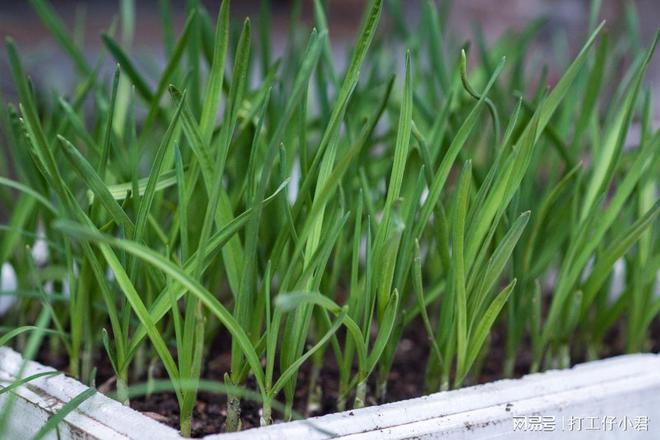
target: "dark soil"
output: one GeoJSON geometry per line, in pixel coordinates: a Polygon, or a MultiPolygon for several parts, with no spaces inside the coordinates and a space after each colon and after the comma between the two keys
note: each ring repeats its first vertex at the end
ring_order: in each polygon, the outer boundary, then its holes
{"type": "MultiPolygon", "coordinates": [[[[423,328],[414,328],[404,334],[399,346],[392,369],[389,376],[387,402],[399,401],[424,395],[424,375],[420,373],[420,366],[425,365],[427,357],[427,340],[423,328]]],[[[311,362],[304,364],[300,371],[296,396],[296,411],[307,416],[317,416],[337,412],[338,376],[338,369],[332,360],[332,352],[328,350],[328,359],[321,371],[318,384],[323,391],[319,408],[307,412],[307,398],[309,393],[311,362]]],[[[200,392],[193,416],[192,429],[194,438],[223,431],[226,414],[226,396],[200,392]]],[[[146,398],[134,399],[130,402],[132,407],[159,421],[178,429],[179,413],[177,402],[174,393],[159,393],[146,398]]],[[[211,347],[211,352],[219,352],[223,353],[208,361],[203,376],[208,379],[222,381],[225,373],[230,370],[230,360],[227,348],[230,344],[222,337],[211,347]]],[[[243,399],[241,403],[241,417],[243,429],[258,427],[260,423],[260,403],[243,399]]],[[[367,405],[377,404],[374,398],[375,382],[370,384],[367,405]]],[[[281,415],[274,411],[275,422],[281,415]]],[[[254,389],[254,383],[247,382],[254,389]]],[[[158,372],[161,377],[165,372],[158,372]]],[[[348,402],[352,402],[352,395],[348,402]]]]}
{"type": "MultiPolygon", "coordinates": [[[[424,387],[424,371],[429,351],[426,333],[421,326],[412,325],[404,334],[399,344],[393,365],[389,375],[387,402],[404,400],[428,394],[424,387]]],[[[337,412],[338,371],[332,357],[332,351],[327,350],[327,361],[321,371],[319,385],[323,392],[319,407],[311,411],[306,411],[307,397],[309,393],[311,362],[304,364],[300,371],[296,396],[296,411],[307,416],[316,416],[337,412]]],[[[192,427],[194,438],[223,431],[226,417],[226,399],[224,395],[200,392],[194,409],[192,427]]],[[[179,410],[174,393],[156,393],[149,396],[131,400],[131,407],[178,430],[179,410]]],[[[502,373],[505,356],[505,326],[499,323],[491,334],[490,350],[483,363],[478,378],[469,380],[473,383],[485,383],[502,378],[502,373]]],[[[223,382],[224,373],[230,370],[229,337],[221,332],[212,345],[203,373],[205,379],[223,382]]],[[[260,418],[260,403],[243,399],[241,403],[242,429],[258,427],[260,418]]],[[[622,328],[616,327],[607,337],[603,357],[621,354],[625,351],[622,328]]],[[[114,389],[112,370],[101,355],[96,364],[98,369],[96,379],[97,387],[114,389]]],[[[514,378],[528,373],[531,362],[531,354],[528,341],[524,341],[514,369],[514,378]]],[[[38,356],[39,361],[66,372],[68,365],[66,359],[59,356],[52,356],[45,348],[38,356]]],[[[653,353],[660,351],[660,322],[655,320],[650,333],[653,353]]],[[[369,385],[367,405],[379,404],[374,400],[376,371],[369,385]]],[[[166,373],[157,367],[154,376],[158,378],[166,378],[166,373]]],[[[583,356],[574,356],[571,360],[573,364],[584,362],[583,356]]],[[[254,383],[250,378],[246,386],[256,390],[254,383]]],[[[276,423],[281,415],[274,411],[273,417],[276,423]]]]}

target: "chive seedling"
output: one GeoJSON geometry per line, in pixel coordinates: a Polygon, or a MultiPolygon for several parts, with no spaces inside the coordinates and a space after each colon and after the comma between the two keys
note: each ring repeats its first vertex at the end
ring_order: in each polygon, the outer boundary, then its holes
{"type": "MultiPolygon", "coordinates": [[[[520,33],[508,33],[489,46],[477,31],[468,70],[469,45],[457,40],[447,27],[447,9],[425,1],[421,21],[412,29],[398,0],[370,0],[345,65],[337,60],[325,1],[313,2],[314,29],[300,23],[301,1],[294,5],[285,54],[277,60],[271,46],[271,11],[267,1],[262,2],[256,39],[249,18],[233,30],[229,0],[222,1],[215,21],[200,1],[186,1],[186,21],[177,35],[169,1],[159,1],[165,58],[162,68],[145,68],[131,47],[136,12],[131,1],[122,2],[119,37],[112,25],[101,37],[104,49],[95,61],[86,58],[78,35],[72,36],[47,0],[30,3],[75,67],[74,89],[51,102],[49,89],[31,81],[13,39],[5,44],[17,95],[15,105],[0,99],[0,128],[9,153],[0,166],[0,194],[7,223],[0,226],[0,263],[11,262],[18,274],[16,296],[15,312],[3,317],[0,345],[12,344],[32,358],[44,338],[51,352],[67,358],[68,373],[92,385],[99,360],[105,358],[114,372],[112,396],[124,404],[142,394],[172,391],[179,405],[181,435],[194,436],[193,413],[201,391],[227,394],[225,431],[241,430],[245,398],[260,402],[262,425],[314,412],[325,399],[324,375],[337,373],[337,410],[389,400],[388,386],[410,334],[424,333],[424,386],[429,393],[477,382],[492,351],[503,351],[502,376],[570,365],[575,357],[597,358],[613,351],[607,337],[614,328],[624,331],[626,352],[648,349],[650,328],[657,323],[660,301],[654,295],[659,260],[657,183],[660,133],[653,124],[653,94],[643,84],[659,35],[644,50],[632,7],[625,11],[630,40],[598,25],[599,1],[592,2],[586,41],[572,61],[539,68],[529,48],[544,23],[536,20],[520,33]],[[213,358],[227,357],[223,384],[208,379],[213,358]],[[38,238],[48,244],[48,258],[33,262],[30,249],[38,238]],[[387,13],[395,14],[394,32],[382,31],[387,13]],[[557,84],[547,89],[548,72],[559,72],[557,84]],[[101,68],[112,59],[114,72],[101,68]]],[[[43,427],[43,436],[91,393],[79,395],[43,427]]],[[[6,424],[11,403],[0,411],[0,433],[6,424]]],[[[36,377],[21,379],[0,391],[6,393],[36,377]]]]}

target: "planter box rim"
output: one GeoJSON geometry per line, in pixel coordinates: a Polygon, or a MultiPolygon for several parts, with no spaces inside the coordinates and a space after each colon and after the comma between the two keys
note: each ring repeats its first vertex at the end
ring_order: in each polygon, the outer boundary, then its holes
{"type": "MultiPolygon", "coordinates": [[[[621,356],[580,364],[570,369],[549,371],[525,376],[519,379],[505,379],[488,383],[396,402],[238,432],[208,435],[205,440],[226,440],[296,438],[308,440],[332,438],[406,438],[432,436],[442,433],[443,438],[485,438],[479,436],[479,431],[506,432],[511,431],[513,418],[537,414],[551,414],[562,408],[587,408],[602,414],[603,408],[625,402],[633,396],[653,391],[657,397],[655,411],[660,412],[660,354],[642,353],[621,356]]],[[[65,418],[61,431],[73,433],[78,436],[62,438],[116,439],[182,439],[177,431],[101,394],[97,393],[65,418]]],[[[37,379],[19,388],[16,392],[19,401],[44,420],[69,400],[88,387],[79,382],[62,374],[37,379]]],[[[0,384],[6,383],[16,377],[22,362],[20,354],[6,347],[0,347],[0,384]]],[[[28,362],[23,377],[55,369],[33,362],[28,362]]]]}

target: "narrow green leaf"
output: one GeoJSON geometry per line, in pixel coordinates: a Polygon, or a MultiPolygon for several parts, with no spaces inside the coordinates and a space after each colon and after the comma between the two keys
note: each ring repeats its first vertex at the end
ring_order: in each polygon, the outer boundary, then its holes
{"type": "Polygon", "coordinates": [[[213,56],[213,60],[209,76],[205,99],[202,111],[199,129],[204,143],[208,144],[211,139],[215,119],[220,102],[223,84],[225,67],[225,63],[229,39],[229,12],[230,0],[223,0],[221,4],[217,20],[213,56]]]}
{"type": "Polygon", "coordinates": [[[6,393],[11,392],[15,390],[23,385],[43,377],[52,377],[64,373],[57,371],[46,371],[22,378],[15,380],[7,385],[0,388],[0,396],[6,393]]]}
{"type": "Polygon", "coordinates": [[[77,173],[86,183],[97,197],[99,201],[106,209],[118,225],[120,225],[125,228],[128,235],[133,236],[135,227],[133,223],[125,212],[115,200],[105,184],[93,168],[73,145],[67,139],[62,136],[58,135],[61,144],[66,157],[73,166],[77,173]]]}
{"type": "Polygon", "coordinates": [[[454,210],[452,234],[452,246],[453,276],[454,284],[453,293],[455,297],[456,328],[457,348],[457,378],[465,374],[468,349],[468,328],[466,283],[464,251],[465,235],[465,226],[470,193],[470,185],[472,177],[471,170],[471,162],[467,161],[464,166],[459,179],[454,210]]]}
{"type": "MultiPolygon", "coordinates": [[[[468,346],[468,352],[464,369],[463,374],[467,374],[477,357],[495,321],[515,287],[516,283],[516,278],[510,284],[501,291],[489,306],[480,320],[475,329],[471,334],[468,346]]],[[[456,384],[460,384],[463,381],[464,377],[457,378],[456,384]]]]}
{"type": "Polygon", "coordinates": [[[88,388],[67,402],[54,414],[49,418],[45,425],[43,425],[37,433],[31,440],[40,440],[44,438],[62,422],[65,418],[68,415],[79,407],[83,403],[95,394],[96,394],[96,389],[92,388],[88,388]]]}

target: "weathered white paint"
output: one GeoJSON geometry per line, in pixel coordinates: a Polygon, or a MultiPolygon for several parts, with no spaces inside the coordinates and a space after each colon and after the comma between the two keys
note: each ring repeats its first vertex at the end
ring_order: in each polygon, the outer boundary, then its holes
{"type": "MultiPolygon", "coordinates": [[[[158,439],[167,440],[181,438],[177,431],[145,416],[101,394],[97,393],[68,415],[59,427],[59,438],[63,440],[77,439],[96,440],[158,439]]],[[[2,439],[20,440],[32,438],[51,415],[59,409],[67,402],[85,390],[86,386],[79,382],[63,375],[38,378],[17,390],[17,398],[12,410],[8,432],[1,433],[2,439]]],[[[10,382],[16,378],[23,362],[19,354],[5,347],[0,347],[0,385],[10,382]]],[[[26,377],[39,373],[54,370],[34,362],[28,362],[25,366],[22,377],[26,377]]],[[[3,393],[0,397],[0,412],[7,402],[7,395],[3,393]]],[[[58,432],[50,432],[49,440],[58,438],[58,432]]]]}
{"type": "MultiPolygon", "coordinates": [[[[588,363],[570,369],[530,375],[518,380],[505,380],[455,391],[445,392],[400,402],[235,433],[207,436],[205,440],[301,439],[308,440],[338,438],[355,440],[384,439],[440,438],[453,440],[494,439],[656,439],[660,430],[660,356],[652,354],[637,354],[588,363]],[[648,417],[648,431],[623,430],[616,425],[612,431],[586,431],[591,419],[602,421],[605,416],[624,418],[648,417]],[[556,430],[549,432],[514,431],[513,418],[544,416],[555,422],[556,430]],[[570,432],[562,429],[570,417],[583,418],[583,430],[570,432]]],[[[177,432],[97,394],[66,419],[67,425],[61,429],[62,438],[108,439],[131,438],[163,440],[179,438],[177,432]]],[[[15,439],[29,438],[46,419],[53,409],[82,391],[84,386],[72,379],[58,376],[33,382],[19,391],[20,409],[13,418],[15,439]]],[[[10,379],[18,369],[20,357],[9,349],[0,349],[0,379],[10,379]]],[[[49,369],[30,362],[26,375],[49,369]]]]}
{"type": "MultiPolygon", "coordinates": [[[[337,437],[348,440],[433,438],[454,440],[463,439],[601,439],[657,438],[660,431],[660,356],[650,354],[640,354],[619,357],[585,364],[570,369],[530,375],[518,380],[505,380],[386,405],[321,417],[310,420],[322,428],[335,433],[337,437]],[[617,430],[608,432],[578,431],[572,432],[562,431],[562,418],[567,421],[572,417],[596,417],[615,416],[619,418],[649,417],[649,431],[643,432],[617,430]],[[513,417],[536,416],[555,417],[557,428],[554,432],[513,431],[513,417]]],[[[330,438],[302,422],[294,422],[237,434],[210,436],[209,440],[232,440],[294,438],[309,440],[330,438]]]]}

